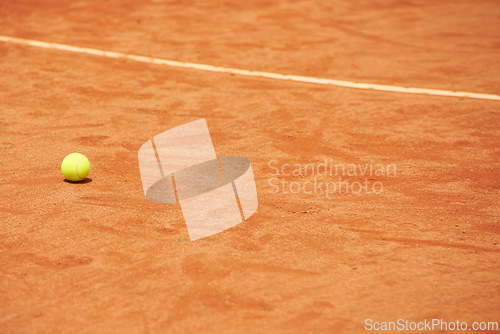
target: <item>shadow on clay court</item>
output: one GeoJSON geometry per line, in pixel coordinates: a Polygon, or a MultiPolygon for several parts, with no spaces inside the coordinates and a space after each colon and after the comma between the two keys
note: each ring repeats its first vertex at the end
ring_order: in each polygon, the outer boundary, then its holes
{"type": "Polygon", "coordinates": [[[81,181],[70,181],[66,179],[63,180],[64,182],[74,184],[87,184],[92,182],[92,179],[91,178],[87,178],[81,181]]]}

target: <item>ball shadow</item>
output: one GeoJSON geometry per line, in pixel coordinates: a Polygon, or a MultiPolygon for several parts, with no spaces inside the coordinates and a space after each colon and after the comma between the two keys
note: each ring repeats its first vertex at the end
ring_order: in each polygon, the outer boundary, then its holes
{"type": "Polygon", "coordinates": [[[78,181],[72,181],[65,179],[64,178],[64,182],[72,184],[85,184],[93,182],[91,178],[85,178],[84,180],[78,181]]]}

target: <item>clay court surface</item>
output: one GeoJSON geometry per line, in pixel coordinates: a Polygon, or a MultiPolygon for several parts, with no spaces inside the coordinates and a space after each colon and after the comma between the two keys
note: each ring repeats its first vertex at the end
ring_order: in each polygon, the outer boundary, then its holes
{"type": "MultiPolygon", "coordinates": [[[[440,319],[448,321],[500,321],[500,248],[499,205],[500,101],[371,91],[206,72],[0,42],[0,333],[363,333],[366,318],[381,321],[440,319]],[[142,189],[137,156],[140,145],[160,132],[205,117],[218,155],[241,155],[252,161],[260,207],[251,218],[228,231],[191,243],[179,205],[148,203],[142,189]],[[275,175],[272,166],[324,163],[325,159],[338,164],[377,164],[398,166],[396,175],[369,175],[368,182],[384,184],[381,194],[345,193],[332,195],[276,192],[272,179],[303,184],[317,175],[275,175]],[[83,152],[93,164],[88,181],[78,184],[65,183],[59,167],[63,157],[72,152],[83,152]]],[[[225,67],[370,83],[500,94],[500,5],[498,1],[319,1],[24,1],[4,0],[0,2],[0,35],[225,67]]],[[[360,174],[342,177],[349,182],[364,182],[367,177],[360,174]]],[[[337,181],[339,176],[317,176],[326,182],[337,181]]]]}

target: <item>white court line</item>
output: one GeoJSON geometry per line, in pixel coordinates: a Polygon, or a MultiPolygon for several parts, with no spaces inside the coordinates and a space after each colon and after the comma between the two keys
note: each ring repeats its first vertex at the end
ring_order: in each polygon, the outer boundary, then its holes
{"type": "Polygon", "coordinates": [[[111,58],[119,58],[131,60],[139,62],[165,65],[173,67],[199,70],[204,71],[233,74],[250,77],[256,77],[290,81],[359,89],[413,94],[421,94],[451,97],[459,97],[489,100],[500,100],[500,95],[468,92],[431,89],[378,84],[364,83],[330,79],[291,75],[259,71],[255,71],[224,67],[188,62],[183,62],[172,60],[107,51],[98,49],[74,46],[19,38],[0,35],[0,41],[51,49],[80,53],[106,57],[111,58]]]}

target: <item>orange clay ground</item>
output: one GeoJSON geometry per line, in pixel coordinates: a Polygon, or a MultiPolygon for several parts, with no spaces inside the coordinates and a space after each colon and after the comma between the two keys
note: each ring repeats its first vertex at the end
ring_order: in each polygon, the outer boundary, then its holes
{"type": "MultiPolygon", "coordinates": [[[[447,321],[498,321],[500,314],[499,101],[376,92],[194,71],[31,47],[1,42],[0,51],[0,333],[365,333],[365,319],[380,321],[439,319],[447,321]],[[143,194],[137,159],[138,148],[157,133],[205,117],[218,155],[241,155],[251,160],[257,184],[259,209],[250,219],[223,233],[191,243],[179,205],[149,203],[143,194]],[[322,163],[327,159],[337,164],[396,164],[397,175],[371,175],[369,181],[384,184],[381,194],[287,194],[271,185],[274,171],[270,165],[322,163]],[[64,183],[59,164],[68,152],[83,152],[93,163],[89,181],[81,184],[64,183]]],[[[499,94],[500,7],[497,1],[237,1],[108,1],[4,0],[0,2],[0,26],[2,35],[213,65],[353,81],[499,94]]],[[[314,179],[314,175],[278,176],[282,181],[303,183],[314,179]]],[[[344,176],[348,182],[364,182],[366,175],[344,176]]],[[[338,175],[321,178],[328,182],[338,180],[338,175]]]]}

